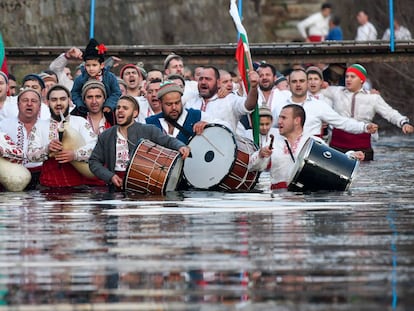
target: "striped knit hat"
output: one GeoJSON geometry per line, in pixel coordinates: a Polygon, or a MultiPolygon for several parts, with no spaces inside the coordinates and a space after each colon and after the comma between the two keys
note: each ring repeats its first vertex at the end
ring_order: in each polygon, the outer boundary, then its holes
{"type": "Polygon", "coordinates": [[[366,80],[367,76],[367,72],[365,68],[362,65],[358,64],[354,64],[348,67],[346,73],[350,72],[354,73],[362,80],[363,84],[366,80]]]}
{"type": "Polygon", "coordinates": [[[162,96],[163,96],[168,93],[173,92],[177,92],[183,95],[183,91],[182,87],[172,81],[168,80],[167,80],[160,84],[160,88],[157,93],[157,97],[161,100],[162,96]]]}

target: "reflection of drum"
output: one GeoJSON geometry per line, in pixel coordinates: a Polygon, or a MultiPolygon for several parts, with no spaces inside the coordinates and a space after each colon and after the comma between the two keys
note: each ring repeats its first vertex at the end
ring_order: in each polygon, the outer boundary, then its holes
{"type": "Polygon", "coordinates": [[[184,175],[189,184],[196,188],[203,189],[209,189],[217,187],[223,190],[249,190],[253,188],[257,181],[259,172],[248,172],[249,155],[258,149],[251,140],[233,135],[227,127],[220,125],[211,124],[205,127],[202,135],[197,135],[192,138],[189,143],[191,150],[191,156],[185,160],[183,169],[184,175]]]}
{"type": "Polygon", "coordinates": [[[328,146],[324,143],[309,137],[299,154],[289,182],[288,190],[293,191],[305,191],[332,190],[343,191],[349,188],[358,168],[359,162],[356,160],[348,158],[348,156],[328,146]]]}
{"type": "Polygon", "coordinates": [[[125,176],[124,183],[124,189],[135,191],[142,193],[164,194],[168,191],[175,191],[181,177],[183,162],[179,152],[174,150],[169,149],[156,144],[148,140],[141,139],[136,149],[125,176]]]}

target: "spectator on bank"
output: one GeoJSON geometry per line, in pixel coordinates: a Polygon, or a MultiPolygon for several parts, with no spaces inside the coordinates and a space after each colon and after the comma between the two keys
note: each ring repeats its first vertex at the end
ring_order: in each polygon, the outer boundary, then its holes
{"type": "Polygon", "coordinates": [[[325,39],[327,41],[342,41],[343,39],[343,35],[342,30],[340,26],[340,17],[338,16],[332,16],[329,22],[329,32],[325,39]]]}
{"type": "Polygon", "coordinates": [[[320,12],[315,13],[311,15],[297,24],[297,27],[302,37],[308,42],[319,42],[323,41],[329,30],[329,21],[332,9],[331,4],[327,3],[322,4],[320,12]]]}
{"type": "MultiPolygon", "coordinates": [[[[399,21],[396,19],[394,19],[394,36],[395,40],[411,40],[412,38],[411,32],[405,27],[400,25],[399,21]]],[[[382,40],[390,40],[390,28],[388,28],[384,33],[382,40]]]]}
{"type": "Polygon", "coordinates": [[[360,25],[357,30],[357,34],[355,40],[358,41],[368,41],[377,40],[377,31],[374,25],[370,22],[369,21],[369,17],[366,11],[362,10],[360,11],[359,11],[356,17],[359,25],[360,25]]]}

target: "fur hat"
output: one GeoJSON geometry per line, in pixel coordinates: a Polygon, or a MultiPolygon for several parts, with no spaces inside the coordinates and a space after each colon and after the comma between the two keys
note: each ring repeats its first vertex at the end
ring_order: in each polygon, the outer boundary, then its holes
{"type": "Polygon", "coordinates": [[[367,72],[365,68],[362,65],[358,64],[354,64],[350,66],[349,66],[346,72],[351,72],[356,74],[362,81],[363,84],[366,80],[367,76],[367,72]]]}
{"type": "Polygon", "coordinates": [[[171,81],[167,80],[160,84],[160,88],[157,94],[158,99],[161,99],[164,95],[169,93],[172,92],[177,92],[183,95],[183,89],[177,84],[171,81]]]}
{"type": "Polygon", "coordinates": [[[98,59],[100,63],[104,62],[105,53],[107,49],[104,44],[100,44],[93,38],[91,38],[83,54],[83,59],[84,61],[92,59],[98,59]]]}
{"type": "Polygon", "coordinates": [[[105,100],[107,98],[107,94],[106,92],[105,85],[100,81],[94,79],[90,79],[92,80],[89,80],[83,85],[82,90],[82,99],[84,102],[86,94],[89,89],[97,88],[101,90],[103,92],[105,100]]]}

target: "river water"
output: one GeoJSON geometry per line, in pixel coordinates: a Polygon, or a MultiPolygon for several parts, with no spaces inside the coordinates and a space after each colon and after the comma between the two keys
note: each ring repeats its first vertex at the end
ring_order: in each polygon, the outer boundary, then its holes
{"type": "Polygon", "coordinates": [[[310,194],[272,193],[267,190],[266,178],[257,186],[263,193],[224,193],[195,191],[169,194],[164,197],[112,194],[97,189],[67,192],[59,191],[16,193],[3,193],[0,197],[0,310],[414,310],[414,139],[410,137],[383,137],[375,146],[376,161],[360,164],[357,177],[348,192],[325,192],[310,194]]]}

